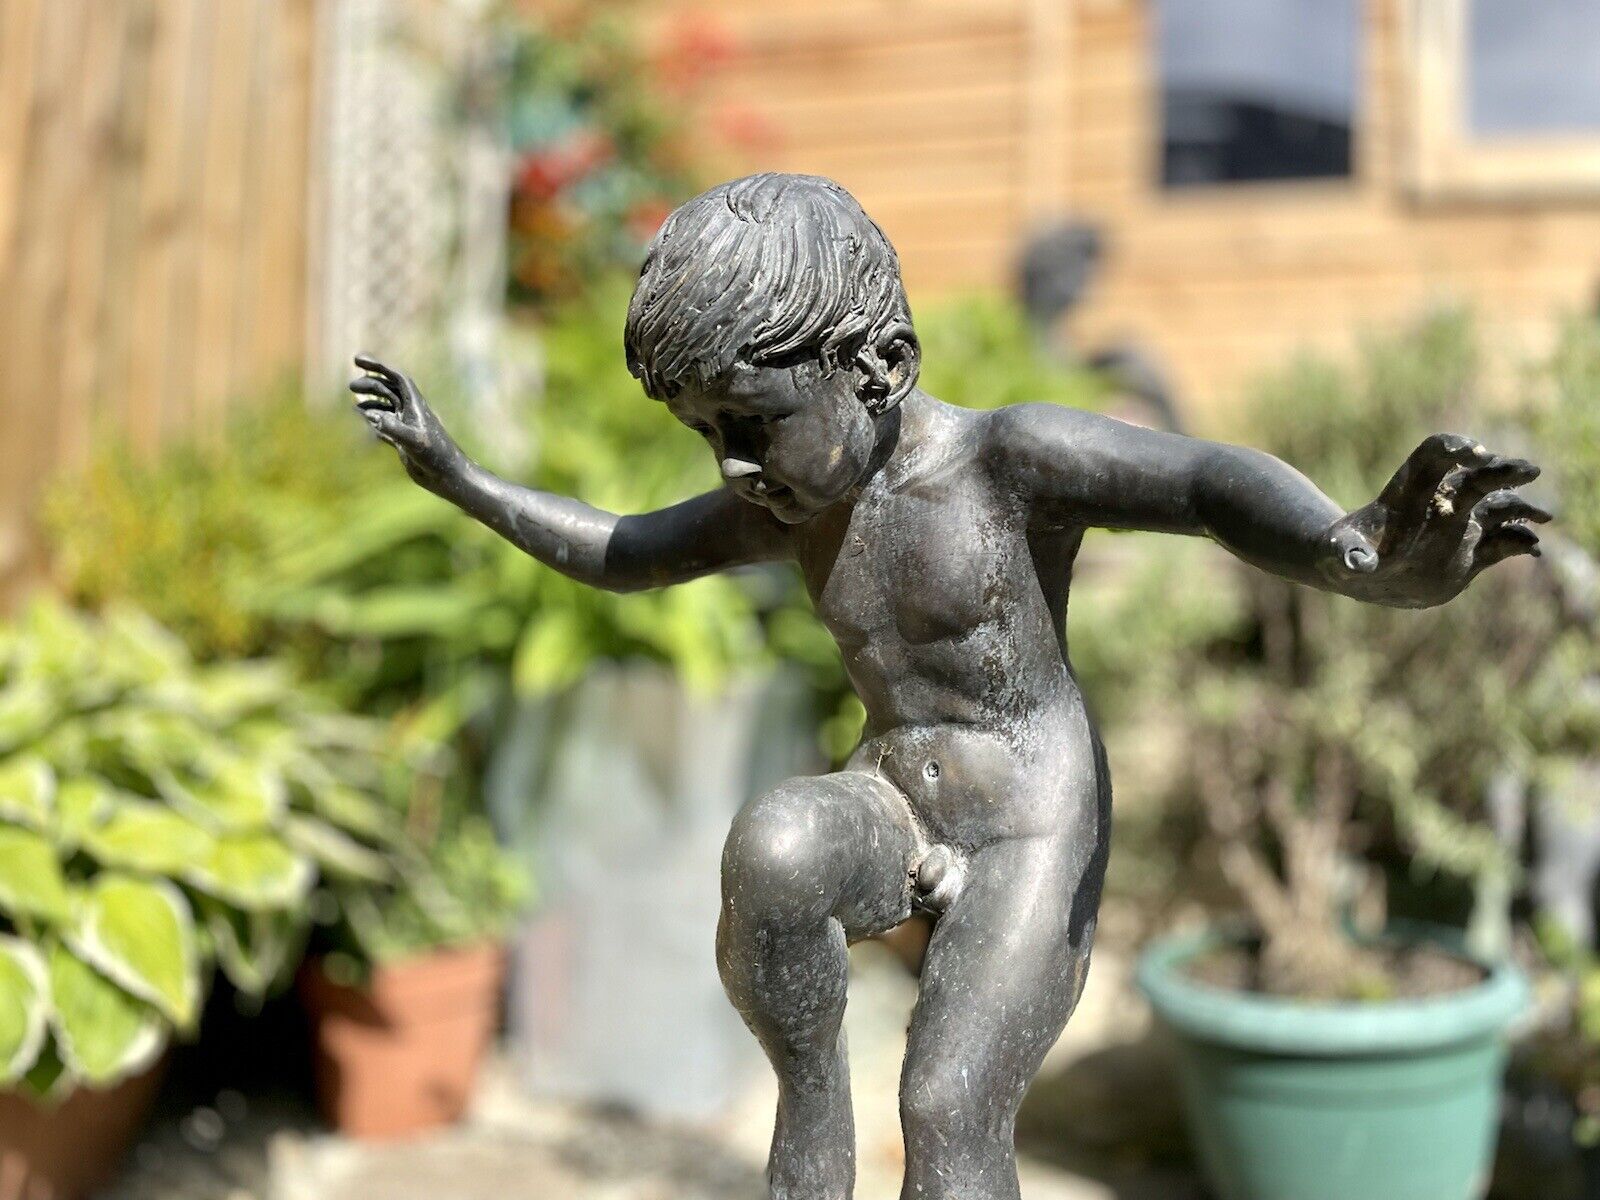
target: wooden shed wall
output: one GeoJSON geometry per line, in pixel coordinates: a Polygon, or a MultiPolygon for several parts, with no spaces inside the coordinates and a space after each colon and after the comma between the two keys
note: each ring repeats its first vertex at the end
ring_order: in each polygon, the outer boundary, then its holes
{"type": "Polygon", "coordinates": [[[1303,346],[1340,350],[1361,330],[1390,327],[1441,301],[1468,301],[1509,350],[1535,348],[1547,339],[1559,311],[1591,303],[1600,274],[1600,203],[1588,201],[1420,203],[1404,187],[1409,75],[1399,25],[1402,0],[1367,0],[1354,176],[1345,181],[1240,185],[1164,193],[1157,184],[1160,133],[1149,0],[862,0],[776,7],[761,0],[658,0],[672,18],[720,21],[739,50],[707,87],[707,109],[746,108],[772,126],[771,144],[728,168],[806,170],[838,177],[878,217],[900,250],[913,300],[939,290],[1005,283],[1016,241],[1034,220],[1065,213],[1098,221],[1109,237],[1107,268],[1079,317],[1083,340],[1131,336],[1154,347],[1203,414],[1217,415],[1250,377],[1303,346]]]}
{"type": "Polygon", "coordinates": [[[226,399],[298,365],[304,332],[309,107],[312,87],[313,0],[0,0],[0,293],[7,297],[0,309],[0,579],[22,566],[22,524],[44,478],[60,465],[80,460],[95,427],[112,421],[146,444],[174,428],[207,426],[226,399]]]}

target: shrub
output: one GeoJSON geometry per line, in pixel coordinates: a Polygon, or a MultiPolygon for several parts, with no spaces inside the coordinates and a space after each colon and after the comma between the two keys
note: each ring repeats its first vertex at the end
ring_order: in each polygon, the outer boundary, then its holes
{"type": "Polygon", "coordinates": [[[307,911],[314,890],[333,886],[345,895],[421,877],[418,857],[399,832],[392,797],[411,777],[411,766],[378,725],[331,710],[289,682],[280,666],[266,661],[197,666],[177,638],[143,616],[120,610],[93,621],[42,599],[18,622],[0,630],[0,1083],[50,1093],[78,1084],[107,1085],[151,1062],[174,1032],[193,1032],[213,963],[237,988],[259,996],[293,969],[308,929],[307,911]]]}

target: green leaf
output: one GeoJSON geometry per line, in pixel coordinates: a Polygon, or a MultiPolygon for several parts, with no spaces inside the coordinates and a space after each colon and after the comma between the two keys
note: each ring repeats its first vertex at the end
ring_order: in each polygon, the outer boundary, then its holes
{"type": "Polygon", "coordinates": [[[76,849],[95,827],[106,819],[115,807],[113,789],[103,781],[92,777],[78,777],[62,781],[56,791],[53,836],[57,844],[69,850],[76,849]]]}
{"type": "Polygon", "coordinates": [[[121,987],[154,1005],[179,1028],[190,1029],[198,1014],[200,994],[199,962],[192,913],[178,889],[164,880],[154,881],[108,872],[94,882],[81,903],[78,922],[67,940],[78,954],[121,987]]]}
{"type": "Polygon", "coordinates": [[[208,724],[231,723],[256,712],[272,708],[290,698],[287,671],[282,664],[268,660],[216,664],[198,672],[165,681],[150,693],[159,703],[172,706],[208,724]]]}
{"type": "Polygon", "coordinates": [[[291,813],[285,820],[284,835],[290,846],[318,862],[326,873],[349,879],[380,883],[389,881],[393,874],[389,861],[381,854],[327,823],[304,815],[291,813]]]}
{"type": "Polygon", "coordinates": [[[104,822],[84,830],[81,847],[104,865],[159,875],[177,875],[196,862],[205,860],[211,853],[215,840],[213,835],[164,805],[129,798],[117,804],[104,822]]]}
{"type": "Polygon", "coordinates": [[[48,827],[55,788],[55,777],[49,763],[34,755],[22,754],[0,763],[0,816],[42,831],[48,827]]]}
{"type": "Polygon", "coordinates": [[[209,754],[215,753],[216,738],[193,719],[179,712],[140,708],[121,707],[97,715],[90,723],[96,737],[108,744],[106,752],[111,757],[125,761],[151,776],[202,760],[209,754]]]}
{"type": "Polygon", "coordinates": [[[216,839],[208,857],[190,866],[183,874],[184,880],[207,894],[251,910],[289,907],[300,903],[314,879],[314,869],[308,860],[296,854],[273,834],[261,832],[224,835],[216,839]]]}
{"type": "Polygon", "coordinates": [[[230,981],[242,991],[258,997],[273,989],[298,962],[308,928],[308,921],[296,910],[245,911],[202,895],[197,904],[214,945],[219,963],[230,981]]]}
{"type": "Polygon", "coordinates": [[[55,695],[40,679],[9,680],[5,687],[0,689],[0,752],[6,752],[33,740],[48,730],[57,717],[58,705],[55,695]]]}
{"type": "Polygon", "coordinates": [[[56,923],[66,920],[70,912],[69,899],[57,852],[50,842],[37,833],[14,826],[0,824],[0,909],[17,916],[34,916],[56,923]]]}
{"type": "Polygon", "coordinates": [[[49,1006],[49,986],[43,958],[32,944],[15,937],[0,936],[0,1085],[11,1085],[26,1075],[37,1059],[46,1035],[49,1006]]]}
{"type": "Polygon", "coordinates": [[[64,1099],[73,1089],[73,1077],[62,1058],[54,1037],[46,1036],[36,1061],[23,1080],[21,1090],[36,1101],[50,1104],[64,1099]]]}
{"type": "Polygon", "coordinates": [[[371,588],[356,594],[344,587],[309,591],[302,597],[304,611],[296,614],[331,635],[371,638],[426,637],[450,639],[467,635],[496,598],[488,587],[474,587],[460,579],[438,584],[397,584],[371,588]]]}
{"type": "Polygon", "coordinates": [[[330,778],[319,785],[305,784],[311,807],[316,814],[344,831],[380,841],[394,842],[400,834],[399,822],[396,814],[366,794],[330,778]]]}
{"type": "Polygon", "coordinates": [[[589,663],[588,642],[577,615],[569,610],[555,609],[529,621],[515,649],[512,668],[514,688],[522,695],[546,694],[575,681],[589,663]]]}
{"type": "MultiPolygon", "coordinates": [[[[299,530],[293,530],[286,549],[273,555],[272,578],[282,585],[301,586],[329,577],[354,564],[379,558],[392,548],[423,534],[450,529],[460,517],[427,493],[404,483],[368,496],[362,521],[343,523],[325,536],[306,541],[299,530]]],[[[275,595],[256,598],[259,609],[273,612],[275,595]]]]}
{"type": "Polygon", "coordinates": [[[52,1023],[61,1057],[74,1076],[94,1086],[105,1087],[149,1065],[165,1046],[165,1026],[159,1013],[81,960],[61,944],[49,948],[49,973],[52,1002],[52,1023]]]}
{"type": "Polygon", "coordinates": [[[287,805],[287,790],[281,776],[257,763],[235,758],[217,758],[208,768],[207,777],[198,782],[184,782],[165,772],[157,780],[157,785],[164,797],[176,807],[210,827],[225,831],[242,831],[262,829],[277,824],[287,805]]]}
{"type": "Polygon", "coordinates": [[[182,640],[148,615],[136,609],[117,605],[107,612],[102,622],[106,651],[118,659],[126,676],[149,681],[179,675],[192,667],[190,655],[182,640]]]}

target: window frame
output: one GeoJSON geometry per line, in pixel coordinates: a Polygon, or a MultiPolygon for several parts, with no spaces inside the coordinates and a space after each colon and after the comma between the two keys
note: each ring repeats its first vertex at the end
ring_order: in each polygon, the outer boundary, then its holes
{"type": "Polygon", "coordinates": [[[1408,183],[1417,199],[1431,201],[1590,198],[1600,194],[1600,134],[1538,132],[1474,135],[1469,127],[1468,94],[1471,0],[1403,0],[1405,90],[1409,93],[1408,183]]]}

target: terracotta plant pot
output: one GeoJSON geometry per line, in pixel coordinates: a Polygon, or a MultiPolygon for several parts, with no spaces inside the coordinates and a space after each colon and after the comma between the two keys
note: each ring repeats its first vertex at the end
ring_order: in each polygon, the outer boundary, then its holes
{"type": "Polygon", "coordinates": [[[80,1200],[111,1181],[153,1106],[163,1073],[164,1060],[108,1089],[80,1088],[55,1105],[40,1104],[17,1092],[0,1092],[0,1200],[80,1200]]]}
{"type": "Polygon", "coordinates": [[[325,1119],[340,1132],[357,1138],[380,1139],[405,1137],[453,1123],[464,1113],[497,1025],[500,989],[505,967],[503,946],[489,943],[437,952],[378,967],[364,986],[350,986],[330,980],[319,960],[303,967],[297,984],[312,1025],[315,1083],[319,1107],[325,1119]]]}

